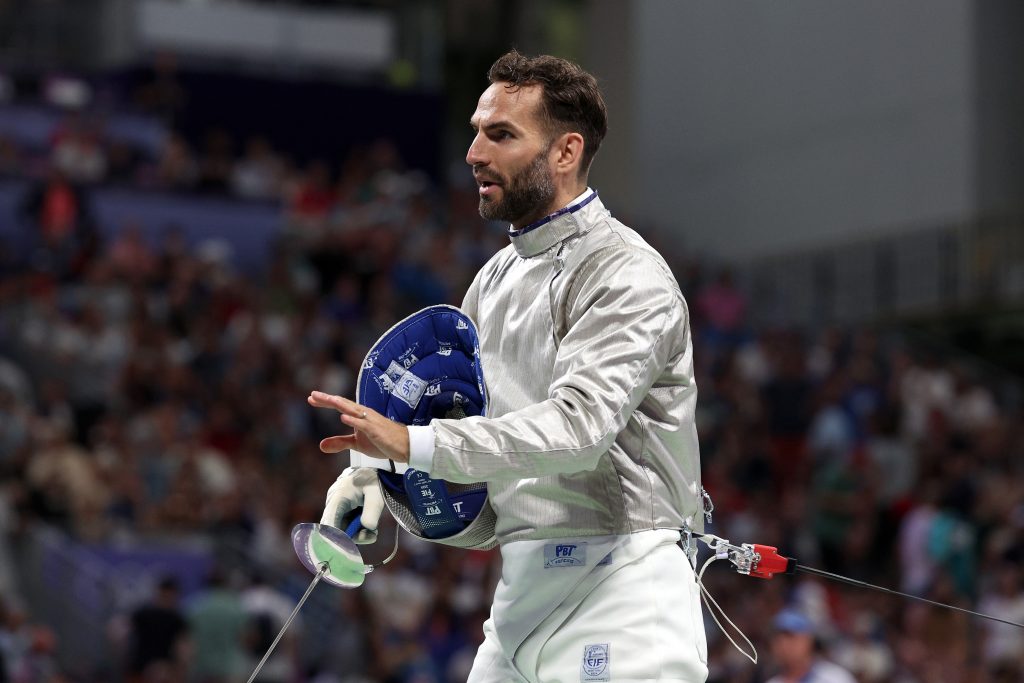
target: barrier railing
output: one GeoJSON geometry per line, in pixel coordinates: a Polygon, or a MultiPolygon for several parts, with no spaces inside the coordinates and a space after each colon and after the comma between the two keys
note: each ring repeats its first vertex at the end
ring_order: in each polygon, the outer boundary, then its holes
{"type": "MultiPolygon", "coordinates": [[[[155,584],[164,576],[174,575],[182,585],[182,611],[187,612],[190,599],[201,592],[203,581],[214,564],[225,572],[240,591],[256,564],[244,544],[229,539],[200,536],[89,545],[76,541],[59,529],[38,524],[20,539],[15,570],[19,588],[32,622],[49,626],[57,637],[57,657],[64,671],[78,680],[123,680],[130,614],[152,596],[155,584]]],[[[340,617],[338,591],[325,586],[312,594],[301,613],[305,633],[327,633],[340,617]]],[[[295,599],[308,586],[309,574],[296,561],[294,567],[258,566],[264,583],[295,599]]],[[[301,655],[304,662],[316,662],[329,644],[320,638],[303,638],[301,655]]]]}
{"type": "Polygon", "coordinates": [[[881,236],[752,260],[742,267],[747,276],[751,298],[751,312],[755,323],[790,324],[813,326],[857,323],[897,316],[932,314],[984,303],[1012,303],[1024,296],[1024,217],[1005,217],[881,236]]]}

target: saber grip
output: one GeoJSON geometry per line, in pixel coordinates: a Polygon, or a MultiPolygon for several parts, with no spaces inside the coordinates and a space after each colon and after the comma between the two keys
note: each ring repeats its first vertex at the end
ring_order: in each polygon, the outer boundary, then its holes
{"type": "Polygon", "coordinates": [[[364,528],[361,523],[361,514],[357,514],[348,525],[345,530],[345,534],[354,540],[358,533],[364,528]]]}

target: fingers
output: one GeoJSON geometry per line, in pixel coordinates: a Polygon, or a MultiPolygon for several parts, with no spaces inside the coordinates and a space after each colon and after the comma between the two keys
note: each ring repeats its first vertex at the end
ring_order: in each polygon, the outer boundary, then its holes
{"type": "Polygon", "coordinates": [[[359,531],[353,539],[356,544],[360,545],[375,544],[377,537],[377,530],[370,530],[364,527],[359,530],[359,531]]]}
{"type": "MultiPolygon", "coordinates": [[[[375,411],[343,397],[313,390],[306,401],[314,407],[334,409],[340,413],[341,422],[356,429],[366,429],[370,419],[378,415],[375,411]]],[[[343,446],[339,450],[351,447],[343,446]]],[[[336,450],[324,452],[338,452],[336,450]]]]}
{"type": "Polygon", "coordinates": [[[363,488],[356,485],[349,469],[335,481],[328,490],[323,514],[320,523],[334,526],[338,526],[340,520],[353,509],[362,505],[364,497],[363,488]]]}
{"type": "Polygon", "coordinates": [[[322,515],[320,523],[332,526],[337,526],[339,516],[339,506],[337,502],[330,499],[329,498],[322,515]]]}
{"type": "Polygon", "coordinates": [[[384,501],[378,485],[375,480],[372,485],[363,489],[364,496],[363,505],[363,509],[361,515],[361,523],[363,527],[371,531],[375,531],[379,525],[379,520],[384,508],[384,501]]]}
{"type": "Polygon", "coordinates": [[[356,436],[354,435],[341,435],[328,437],[321,440],[319,446],[321,451],[325,453],[338,453],[344,450],[355,448],[356,442],[356,436]]]}
{"type": "Polygon", "coordinates": [[[340,413],[340,421],[356,431],[351,435],[328,437],[320,442],[320,450],[326,453],[334,453],[354,448],[372,457],[385,458],[407,463],[409,455],[408,430],[405,426],[388,419],[375,411],[343,397],[313,390],[306,401],[313,407],[334,409],[340,413]]]}
{"type": "Polygon", "coordinates": [[[368,413],[374,412],[355,402],[340,396],[329,394],[313,390],[307,400],[310,405],[314,407],[334,409],[341,413],[350,417],[361,419],[367,417],[368,413]]]}

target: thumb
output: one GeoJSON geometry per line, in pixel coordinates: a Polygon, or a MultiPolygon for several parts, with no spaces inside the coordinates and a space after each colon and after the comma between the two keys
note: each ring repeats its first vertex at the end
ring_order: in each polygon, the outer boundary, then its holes
{"type": "Polygon", "coordinates": [[[322,440],[319,445],[321,451],[325,453],[337,453],[355,447],[356,443],[356,438],[354,434],[352,435],[343,435],[328,437],[322,440]]]}

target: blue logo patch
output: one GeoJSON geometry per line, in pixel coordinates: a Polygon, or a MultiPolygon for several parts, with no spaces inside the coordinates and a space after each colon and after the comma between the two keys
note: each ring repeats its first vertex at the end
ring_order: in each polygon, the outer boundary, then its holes
{"type": "Polygon", "coordinates": [[[610,644],[606,644],[591,644],[585,646],[582,662],[581,673],[581,681],[585,682],[596,681],[610,681],[609,663],[610,651],[610,644]]]}
{"type": "Polygon", "coordinates": [[[398,398],[415,410],[427,386],[426,382],[415,375],[411,371],[407,371],[396,381],[390,393],[398,398]]]}
{"type": "Polygon", "coordinates": [[[563,543],[548,544],[544,546],[544,568],[586,566],[586,556],[587,542],[567,542],[563,543]]]}

